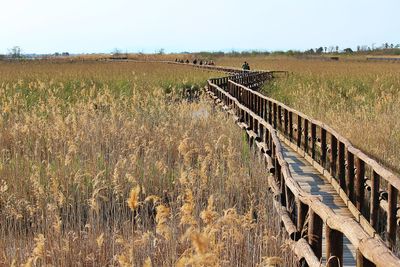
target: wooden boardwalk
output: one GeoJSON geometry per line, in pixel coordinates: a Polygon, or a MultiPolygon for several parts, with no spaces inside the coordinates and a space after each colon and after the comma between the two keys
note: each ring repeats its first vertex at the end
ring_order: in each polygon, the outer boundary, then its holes
{"type": "Polygon", "coordinates": [[[263,82],[274,78],[278,71],[247,71],[226,67],[186,65],[203,69],[230,73],[230,76],[209,79],[205,90],[215,102],[234,117],[236,122],[246,133],[250,146],[256,145],[265,158],[266,167],[271,174],[268,178],[269,188],[274,194],[274,206],[286,231],[289,243],[298,260],[300,266],[322,267],[365,266],[400,267],[400,260],[391,249],[396,249],[400,230],[400,178],[386,169],[354,146],[346,139],[329,126],[262,94],[256,91],[263,82]],[[382,234],[376,231],[382,223],[386,231],[382,234]]]}
{"type": "MultiPolygon", "coordinates": [[[[295,151],[286,143],[282,141],[282,151],[285,159],[288,164],[293,177],[299,184],[303,190],[313,195],[320,196],[323,203],[330,207],[337,214],[353,218],[353,216],[342,199],[337,193],[333,186],[308,162],[299,154],[295,151]]],[[[343,240],[343,262],[344,266],[356,266],[356,256],[354,247],[344,235],[343,240]]],[[[326,259],[326,249],[325,245],[326,243],[323,235],[322,247],[323,255],[322,262],[325,263],[326,259]]],[[[324,227],[323,231],[325,231],[324,227]]]]}

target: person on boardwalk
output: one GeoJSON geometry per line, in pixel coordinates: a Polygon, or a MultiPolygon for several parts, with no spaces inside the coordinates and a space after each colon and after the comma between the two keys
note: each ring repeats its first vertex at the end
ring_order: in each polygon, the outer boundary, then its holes
{"type": "Polygon", "coordinates": [[[249,64],[245,61],[243,65],[242,64],[242,69],[246,71],[250,70],[250,68],[249,64]]]}

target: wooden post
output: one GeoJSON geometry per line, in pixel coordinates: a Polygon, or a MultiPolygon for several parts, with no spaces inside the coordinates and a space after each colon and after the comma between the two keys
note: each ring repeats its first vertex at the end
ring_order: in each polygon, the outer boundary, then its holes
{"type": "Polygon", "coordinates": [[[356,267],[375,267],[375,264],[374,264],[365,258],[360,251],[360,250],[357,249],[356,252],[356,267]]]}
{"type": "Polygon", "coordinates": [[[278,128],[281,129],[282,129],[282,117],[281,106],[279,106],[281,105],[277,106],[278,110],[278,116],[277,114],[278,118],[278,128]]]}
{"type": "Polygon", "coordinates": [[[253,112],[258,115],[259,115],[258,107],[258,103],[259,99],[257,95],[253,94],[254,96],[254,108],[253,112]]]}
{"type": "Polygon", "coordinates": [[[259,135],[259,124],[258,120],[257,120],[254,118],[253,117],[254,123],[254,131],[256,134],[258,138],[259,135]]]}
{"type": "Polygon", "coordinates": [[[307,238],[310,245],[317,258],[320,259],[322,256],[322,238],[323,222],[321,218],[312,210],[310,208],[309,213],[309,222],[308,236],[307,238]]]}
{"type": "Polygon", "coordinates": [[[309,143],[308,134],[308,120],[306,119],[304,119],[304,150],[307,154],[308,152],[309,143]]]}
{"type": "Polygon", "coordinates": [[[311,125],[311,156],[313,160],[316,160],[316,139],[317,141],[316,132],[316,126],[313,122],[311,125]]]}
{"type": "Polygon", "coordinates": [[[268,101],[268,121],[271,126],[272,124],[272,102],[270,101],[268,101]]]}
{"type": "Polygon", "coordinates": [[[263,117],[265,121],[268,121],[268,101],[265,99],[263,99],[264,111],[264,115],[263,117]]]}
{"type": "Polygon", "coordinates": [[[275,103],[273,103],[273,125],[274,129],[277,129],[277,104],[275,103]]]}
{"type": "Polygon", "coordinates": [[[337,162],[337,140],[335,136],[331,134],[331,138],[330,161],[330,172],[332,176],[332,177],[336,178],[337,162]]]}
{"type": "Polygon", "coordinates": [[[379,201],[379,175],[374,171],[372,176],[371,179],[371,187],[370,206],[370,223],[372,227],[376,230],[377,230],[378,225],[378,221],[379,201]]]}
{"type": "Polygon", "coordinates": [[[323,168],[326,168],[327,154],[327,141],[326,130],[322,128],[321,129],[321,166],[322,164],[323,168]]]}
{"type": "Polygon", "coordinates": [[[250,130],[254,130],[254,125],[253,118],[249,113],[250,125],[249,123],[249,128],[250,130]]]}
{"type": "MultiPolygon", "coordinates": [[[[309,209],[308,205],[305,204],[298,200],[296,200],[298,214],[297,215],[297,226],[298,232],[300,232],[301,233],[302,229],[303,231],[303,228],[308,210],[309,209]]],[[[302,236],[298,237],[301,238],[301,237],[302,236]]]]}
{"type": "Polygon", "coordinates": [[[355,177],[354,166],[354,156],[351,152],[347,151],[347,166],[346,185],[346,189],[347,189],[346,193],[350,200],[354,205],[354,181],[355,177]]]}
{"type": "Polygon", "coordinates": [[[397,205],[397,201],[398,191],[394,186],[390,185],[389,184],[388,193],[388,203],[387,224],[388,242],[388,246],[392,248],[396,246],[396,223],[397,205]]]}
{"type": "Polygon", "coordinates": [[[286,187],[285,180],[281,172],[281,169],[279,164],[277,163],[275,167],[279,176],[278,176],[280,180],[281,193],[280,196],[281,200],[281,204],[282,206],[287,208],[286,193],[286,187]]]}
{"type": "Polygon", "coordinates": [[[339,143],[338,161],[339,165],[339,180],[340,186],[344,191],[345,193],[347,190],[346,186],[346,182],[345,178],[346,176],[345,169],[345,147],[344,143],[340,142],[339,143]]]}
{"type": "Polygon", "coordinates": [[[288,113],[287,109],[284,109],[284,133],[287,138],[288,132],[288,113]]]}
{"type": "Polygon", "coordinates": [[[326,256],[327,260],[331,257],[337,257],[337,259],[331,259],[327,265],[325,266],[330,267],[339,267],[343,266],[343,235],[341,232],[331,229],[327,224],[326,226],[326,256]]]}
{"type": "Polygon", "coordinates": [[[365,164],[362,160],[357,157],[356,160],[356,165],[357,173],[356,171],[355,190],[355,203],[358,210],[362,213],[362,211],[364,204],[364,186],[365,168],[365,164]]]}
{"type": "Polygon", "coordinates": [[[291,191],[290,190],[287,185],[285,185],[285,189],[286,205],[286,209],[289,213],[292,219],[293,222],[292,214],[293,216],[293,211],[292,207],[293,203],[293,195],[291,191]]]}
{"type": "Polygon", "coordinates": [[[301,147],[301,141],[302,131],[302,127],[301,122],[302,124],[301,116],[299,115],[297,115],[297,147],[301,147]]]}

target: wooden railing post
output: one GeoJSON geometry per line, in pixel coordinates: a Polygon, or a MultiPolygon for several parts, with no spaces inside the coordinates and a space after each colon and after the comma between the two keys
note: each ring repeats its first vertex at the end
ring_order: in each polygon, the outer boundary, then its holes
{"type": "Polygon", "coordinates": [[[293,141],[293,115],[291,111],[289,113],[289,137],[290,141],[293,141]]]}
{"type": "Polygon", "coordinates": [[[343,266],[343,234],[340,232],[330,228],[327,224],[326,227],[326,257],[327,261],[330,259],[326,266],[329,267],[339,267],[343,266]],[[331,259],[330,260],[331,257],[335,257],[331,259]]]}
{"type": "Polygon", "coordinates": [[[264,112],[263,117],[265,121],[268,121],[268,103],[266,99],[263,99],[264,112]]]}
{"type": "Polygon", "coordinates": [[[257,119],[253,118],[254,120],[254,130],[253,131],[257,134],[255,135],[259,136],[259,123],[257,119]]]}
{"type": "Polygon", "coordinates": [[[272,112],[273,114],[272,108],[273,110],[272,106],[272,102],[270,101],[268,101],[268,122],[271,126],[272,124],[272,112]]]}
{"type": "Polygon", "coordinates": [[[323,168],[326,168],[327,154],[327,139],[326,130],[323,128],[321,128],[321,166],[322,164],[323,168]]]}
{"type": "Polygon", "coordinates": [[[283,127],[285,127],[284,132],[285,130],[285,137],[287,137],[289,128],[288,116],[288,112],[286,108],[283,112],[285,126],[283,127]]]}
{"type": "Polygon", "coordinates": [[[345,160],[346,162],[345,155],[345,147],[344,143],[340,142],[339,143],[338,161],[339,167],[339,183],[341,187],[344,191],[345,192],[347,191],[346,184],[345,175],[346,177],[345,168],[345,160]]]}
{"type": "Polygon", "coordinates": [[[330,172],[332,176],[332,177],[336,178],[337,162],[337,141],[336,137],[332,134],[331,135],[331,139],[330,156],[330,172]]]}
{"type": "Polygon", "coordinates": [[[350,200],[354,205],[354,181],[355,177],[354,166],[354,156],[351,152],[347,151],[347,166],[346,185],[346,193],[350,200]]]}
{"type": "Polygon", "coordinates": [[[396,219],[397,209],[397,203],[398,191],[393,185],[389,185],[388,192],[388,203],[387,224],[388,242],[388,246],[392,248],[396,246],[396,227],[397,227],[396,223],[397,217],[396,219]]]}
{"type": "Polygon", "coordinates": [[[371,179],[371,186],[370,205],[370,223],[372,227],[376,230],[377,230],[378,222],[379,200],[379,175],[374,171],[372,176],[371,179]]]}
{"type": "Polygon", "coordinates": [[[273,103],[273,125],[274,129],[277,129],[277,104],[275,103],[273,103]]]}
{"type": "Polygon", "coordinates": [[[316,160],[316,142],[317,138],[316,133],[316,126],[313,122],[311,125],[311,156],[313,160],[316,160]]]}
{"type": "Polygon", "coordinates": [[[309,213],[309,223],[308,236],[307,238],[310,245],[317,258],[320,259],[322,256],[322,238],[323,222],[321,218],[312,210],[310,208],[309,213]]]}
{"type": "Polygon", "coordinates": [[[281,172],[281,169],[279,164],[276,164],[276,169],[278,174],[279,174],[278,178],[279,176],[281,191],[280,197],[281,199],[281,205],[286,208],[287,208],[286,193],[286,186],[284,178],[281,172]]]}
{"type": "Polygon", "coordinates": [[[358,210],[362,213],[362,211],[364,204],[364,185],[365,169],[364,162],[360,159],[357,156],[356,161],[356,170],[355,191],[355,204],[358,210]]]}
{"type": "Polygon", "coordinates": [[[278,116],[277,114],[278,118],[278,128],[281,129],[282,129],[282,117],[281,106],[279,105],[277,106],[278,110],[278,116]]]}
{"type": "MultiPolygon", "coordinates": [[[[308,206],[297,199],[296,198],[297,210],[298,211],[297,218],[297,228],[300,233],[303,229],[304,224],[306,219],[306,217],[308,210],[308,206]]],[[[301,236],[300,237],[301,239],[301,236]]]]}
{"type": "Polygon", "coordinates": [[[308,121],[305,117],[304,122],[304,150],[307,154],[308,152],[309,145],[308,130],[308,121]]]}
{"type": "Polygon", "coordinates": [[[302,119],[300,115],[297,115],[297,147],[301,148],[301,144],[302,128],[302,119]]]}

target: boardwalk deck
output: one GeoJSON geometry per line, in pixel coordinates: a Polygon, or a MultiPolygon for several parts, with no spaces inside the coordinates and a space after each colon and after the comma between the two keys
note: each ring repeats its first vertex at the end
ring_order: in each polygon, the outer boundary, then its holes
{"type": "MultiPolygon", "coordinates": [[[[351,213],[344,202],[330,183],[309,163],[299,154],[293,150],[290,146],[282,142],[283,154],[290,168],[293,177],[305,191],[313,195],[317,195],[321,196],[322,202],[329,206],[336,213],[345,216],[354,217],[351,213]]],[[[344,237],[343,254],[343,262],[344,266],[356,266],[355,251],[354,247],[346,237],[344,237]]],[[[323,260],[324,264],[326,260],[325,238],[323,238],[322,242],[323,260]]]]}

